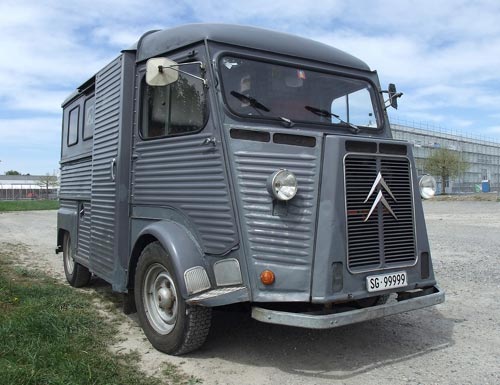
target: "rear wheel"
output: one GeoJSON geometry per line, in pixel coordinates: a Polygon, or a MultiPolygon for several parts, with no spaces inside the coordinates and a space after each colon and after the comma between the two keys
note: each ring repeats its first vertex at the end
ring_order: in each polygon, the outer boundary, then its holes
{"type": "Polygon", "coordinates": [[[65,275],[68,282],[71,286],[76,287],[81,287],[86,286],[89,282],[91,278],[91,274],[88,269],[84,266],[76,262],[74,259],[73,251],[71,247],[71,239],[70,234],[66,232],[64,235],[63,244],[63,260],[65,275]]]}
{"type": "Polygon", "coordinates": [[[155,348],[168,354],[179,355],[192,351],[200,347],[205,341],[208,335],[211,321],[211,308],[187,305],[182,297],[170,258],[159,242],[153,242],[144,249],[139,260],[136,271],[134,292],[139,321],[148,339],[155,348]]]}

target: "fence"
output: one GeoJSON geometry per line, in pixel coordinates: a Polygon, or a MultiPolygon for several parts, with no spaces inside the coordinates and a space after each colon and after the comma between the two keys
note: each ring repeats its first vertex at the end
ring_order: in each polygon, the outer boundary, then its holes
{"type": "Polygon", "coordinates": [[[469,193],[476,192],[481,189],[484,181],[488,181],[491,191],[500,191],[500,141],[482,136],[469,134],[456,130],[451,130],[439,127],[396,119],[392,119],[391,126],[394,138],[409,141],[412,145],[417,167],[419,174],[425,173],[425,159],[429,157],[435,148],[445,148],[459,152],[461,158],[467,165],[467,170],[456,178],[446,182],[445,193],[469,193]]]}
{"type": "Polygon", "coordinates": [[[0,185],[0,200],[17,200],[40,199],[58,199],[58,189],[47,189],[34,188],[19,186],[9,186],[7,187],[0,185]]]}

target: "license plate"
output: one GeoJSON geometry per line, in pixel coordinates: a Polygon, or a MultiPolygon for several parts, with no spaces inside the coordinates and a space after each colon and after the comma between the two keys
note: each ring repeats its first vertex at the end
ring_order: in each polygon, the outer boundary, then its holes
{"type": "Polygon", "coordinates": [[[397,272],[377,275],[367,276],[366,279],[367,288],[368,292],[373,292],[385,290],[395,288],[403,287],[408,285],[407,275],[404,271],[402,272],[397,272]]]}

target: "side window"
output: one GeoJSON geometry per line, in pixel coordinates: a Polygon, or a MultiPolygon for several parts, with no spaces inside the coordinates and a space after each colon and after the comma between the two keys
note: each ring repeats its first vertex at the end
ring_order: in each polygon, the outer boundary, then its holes
{"type": "MultiPolygon", "coordinates": [[[[187,134],[199,131],[204,127],[207,119],[207,110],[205,88],[203,84],[200,80],[181,73],[176,82],[167,86],[148,86],[143,78],[142,83],[142,105],[141,134],[144,139],[147,139],[178,135],[187,134]]],[[[197,76],[201,76],[199,65],[194,64],[192,65],[186,65],[182,70],[197,76]]]]}
{"type": "Polygon", "coordinates": [[[75,145],[78,141],[78,130],[79,112],[80,108],[81,107],[77,106],[69,112],[68,124],[67,133],[67,142],[68,146],[75,145]]]}
{"type": "Polygon", "coordinates": [[[84,111],[83,130],[83,139],[86,140],[92,138],[94,133],[95,108],[95,97],[93,96],[85,101],[84,111]]]}

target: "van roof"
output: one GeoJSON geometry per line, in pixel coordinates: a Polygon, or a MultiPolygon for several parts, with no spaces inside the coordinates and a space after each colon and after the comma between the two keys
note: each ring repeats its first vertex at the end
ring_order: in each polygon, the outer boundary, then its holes
{"type": "MultiPolygon", "coordinates": [[[[158,56],[170,51],[199,42],[210,41],[222,43],[301,58],[311,59],[317,61],[366,71],[370,71],[369,66],[361,60],[343,51],[323,43],[293,35],[256,27],[226,24],[216,24],[201,23],[197,24],[189,24],[167,29],[147,32],[131,47],[123,51],[136,51],[136,59],[138,63],[150,58],[158,56]]],[[[62,104],[62,108],[81,94],[91,84],[95,81],[95,76],[93,76],[72,93],[62,104]]]]}
{"type": "Polygon", "coordinates": [[[149,32],[143,35],[139,40],[130,50],[137,50],[137,58],[138,62],[163,54],[169,51],[201,41],[211,41],[297,57],[369,71],[368,65],[361,60],[345,52],[325,44],[309,39],[293,35],[255,27],[226,24],[188,24],[169,29],[149,32]]]}

